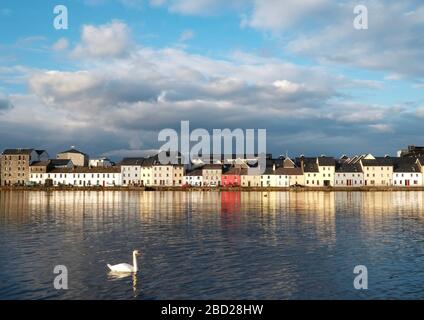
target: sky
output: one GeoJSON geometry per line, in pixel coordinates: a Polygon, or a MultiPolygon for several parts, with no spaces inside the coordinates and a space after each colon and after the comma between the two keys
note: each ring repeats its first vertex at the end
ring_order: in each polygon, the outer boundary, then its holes
{"type": "Polygon", "coordinates": [[[0,0],[0,149],[26,147],[46,149],[51,155],[74,146],[94,157],[104,155],[114,158],[138,155],[144,151],[160,148],[158,132],[166,128],[179,129],[181,120],[190,120],[190,129],[267,129],[267,151],[277,155],[332,155],[372,153],[376,155],[392,154],[408,145],[424,145],[424,3],[420,1],[371,0],[367,1],[341,0],[78,0],[49,1],[0,0]],[[368,29],[360,30],[354,28],[354,7],[364,4],[368,11],[368,29]],[[68,29],[55,29],[53,8],[60,4],[68,8],[68,29]]]}

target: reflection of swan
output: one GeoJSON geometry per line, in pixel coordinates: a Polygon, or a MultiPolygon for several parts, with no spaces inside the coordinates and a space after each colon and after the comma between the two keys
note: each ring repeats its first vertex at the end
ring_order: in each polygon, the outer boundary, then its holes
{"type": "Polygon", "coordinates": [[[118,281],[129,277],[132,276],[132,285],[134,296],[135,297],[139,296],[138,295],[137,286],[137,273],[121,272],[116,272],[110,271],[108,274],[108,279],[111,281],[118,281]]]}
{"type": "Polygon", "coordinates": [[[141,254],[140,253],[138,250],[134,250],[133,253],[133,265],[132,265],[125,263],[114,265],[107,264],[107,265],[113,273],[137,273],[138,269],[137,262],[137,256],[141,254]]]}

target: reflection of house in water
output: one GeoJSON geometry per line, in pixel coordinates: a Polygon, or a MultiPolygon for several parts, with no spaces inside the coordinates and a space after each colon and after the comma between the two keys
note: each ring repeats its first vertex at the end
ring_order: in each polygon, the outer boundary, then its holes
{"type": "Polygon", "coordinates": [[[221,213],[224,214],[236,214],[240,213],[241,209],[241,192],[222,192],[221,195],[221,213]]]}

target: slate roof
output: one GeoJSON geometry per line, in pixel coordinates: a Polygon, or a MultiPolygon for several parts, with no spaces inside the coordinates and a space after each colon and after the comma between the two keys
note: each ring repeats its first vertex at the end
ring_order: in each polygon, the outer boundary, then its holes
{"type": "Polygon", "coordinates": [[[186,173],[185,176],[202,176],[202,170],[200,169],[196,169],[192,171],[186,173]]]}
{"type": "Polygon", "coordinates": [[[336,162],[334,158],[332,157],[317,157],[319,166],[335,166],[336,162]]]}
{"type": "Polygon", "coordinates": [[[361,161],[364,167],[365,166],[391,166],[393,165],[393,161],[392,158],[382,157],[376,157],[376,159],[362,159],[361,161]]]}
{"type": "Polygon", "coordinates": [[[285,168],[279,167],[281,168],[277,168],[275,172],[277,172],[274,174],[281,175],[287,175],[291,176],[298,175],[303,175],[303,173],[302,169],[297,167],[295,168],[285,168]]]}
{"type": "Polygon", "coordinates": [[[204,165],[202,168],[202,169],[213,170],[222,170],[222,165],[218,164],[206,164],[208,165],[204,165]]]}
{"type": "Polygon", "coordinates": [[[60,154],[70,153],[79,154],[86,155],[86,154],[76,149],[71,149],[61,152],[57,153],[60,154]]]}
{"type": "Polygon", "coordinates": [[[52,169],[49,173],[77,173],[84,173],[88,174],[97,173],[118,173],[122,172],[120,166],[114,166],[112,167],[76,167],[72,169],[64,168],[58,168],[52,169]]]}
{"type": "Polygon", "coordinates": [[[19,155],[23,154],[27,155],[31,154],[34,150],[35,149],[7,149],[3,151],[3,155],[19,155]]]}
{"type": "Polygon", "coordinates": [[[121,161],[120,165],[123,166],[141,166],[145,160],[145,158],[125,158],[121,161]]]}
{"type": "Polygon", "coordinates": [[[417,173],[421,172],[420,168],[416,162],[416,158],[398,158],[394,160],[394,166],[393,171],[396,173],[412,173],[417,172],[417,173]]]}
{"type": "Polygon", "coordinates": [[[246,173],[247,171],[247,169],[238,167],[230,167],[226,169],[225,169],[223,173],[221,174],[226,175],[242,175],[246,173]]]}
{"type": "Polygon", "coordinates": [[[336,168],[335,172],[338,173],[358,173],[362,172],[362,169],[360,165],[358,164],[352,164],[340,163],[336,165],[336,168]]]}

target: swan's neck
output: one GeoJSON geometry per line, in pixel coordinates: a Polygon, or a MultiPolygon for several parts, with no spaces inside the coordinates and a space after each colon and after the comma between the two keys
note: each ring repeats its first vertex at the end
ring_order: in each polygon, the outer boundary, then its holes
{"type": "Polygon", "coordinates": [[[133,253],[133,264],[134,272],[138,272],[138,268],[136,255],[137,254],[133,253]]]}

